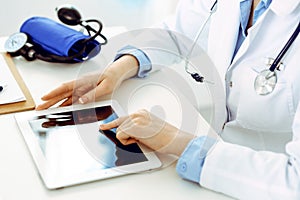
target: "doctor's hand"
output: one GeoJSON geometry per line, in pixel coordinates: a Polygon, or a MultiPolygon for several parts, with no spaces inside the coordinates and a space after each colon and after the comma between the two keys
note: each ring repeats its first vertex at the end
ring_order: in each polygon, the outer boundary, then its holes
{"type": "Polygon", "coordinates": [[[117,128],[116,135],[117,139],[123,144],[126,145],[134,143],[139,142],[143,144],[152,149],[161,153],[171,154],[175,155],[180,156],[183,151],[188,144],[194,137],[192,134],[186,133],[180,130],[168,123],[162,120],[149,112],[145,110],[141,110],[137,112],[125,117],[121,117],[109,123],[100,125],[100,130],[108,130],[113,128],[117,128]]]}
{"type": "Polygon", "coordinates": [[[84,104],[91,102],[100,97],[106,95],[110,94],[125,80],[136,75],[138,70],[138,62],[135,57],[129,55],[125,55],[120,58],[114,62],[101,74],[95,74],[87,75],[79,79],[64,83],[60,86],[42,97],[44,103],[36,107],[36,110],[41,110],[46,109],[52,106],[61,101],[60,106],[67,106],[78,102],[84,104]]]}

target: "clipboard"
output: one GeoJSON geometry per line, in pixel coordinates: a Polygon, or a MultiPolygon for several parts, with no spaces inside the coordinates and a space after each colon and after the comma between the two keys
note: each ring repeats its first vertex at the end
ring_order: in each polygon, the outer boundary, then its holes
{"type": "Polygon", "coordinates": [[[0,116],[1,114],[5,114],[23,111],[32,110],[35,108],[35,103],[29,91],[17,69],[10,55],[8,54],[2,54],[12,74],[17,82],[23,93],[26,98],[26,100],[25,101],[13,103],[5,104],[0,105],[0,116]]]}

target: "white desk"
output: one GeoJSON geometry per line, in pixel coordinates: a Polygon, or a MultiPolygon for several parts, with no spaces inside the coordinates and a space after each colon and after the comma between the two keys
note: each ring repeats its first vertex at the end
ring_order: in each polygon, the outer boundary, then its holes
{"type": "MultiPolygon", "coordinates": [[[[45,188],[40,178],[32,160],[28,150],[15,122],[12,114],[0,115],[0,125],[1,129],[0,138],[0,157],[1,161],[0,168],[0,194],[1,200],[30,199],[34,200],[49,199],[62,200],[73,199],[122,199],[179,199],[231,199],[208,190],[201,188],[196,184],[182,180],[176,173],[174,164],[161,170],[139,174],[130,175],[66,188],[60,190],[50,191],[45,188]]],[[[36,102],[40,102],[40,97],[54,87],[68,79],[73,79],[77,77],[77,73],[81,66],[76,64],[67,66],[59,65],[52,65],[41,61],[29,62],[20,59],[15,61],[36,102]]],[[[142,81],[133,79],[126,82],[116,93],[114,97],[120,99],[120,103],[126,108],[136,109],[128,104],[126,99],[133,88],[139,85],[142,81]]],[[[163,71],[153,75],[154,79],[149,79],[152,83],[156,81],[155,77],[164,76],[163,71]]],[[[97,62],[97,58],[84,66],[86,67],[97,62]]],[[[164,94],[157,94],[158,96],[164,94]]]]}
{"type": "MultiPolygon", "coordinates": [[[[126,200],[145,199],[171,199],[175,200],[190,199],[231,199],[200,187],[196,184],[180,179],[175,170],[175,164],[157,171],[131,175],[104,180],[52,191],[46,189],[41,180],[17,126],[12,114],[0,115],[0,200],[17,200],[21,199],[42,200],[50,199],[57,200],[108,199],[122,199],[126,200]]],[[[40,61],[28,62],[23,59],[14,59],[18,69],[29,89],[37,105],[41,102],[40,97],[63,82],[77,78],[79,73],[83,68],[89,70],[99,66],[100,59],[96,58],[84,65],[76,64],[72,65],[52,64],[40,61]]],[[[128,16],[124,10],[124,5],[121,0],[105,1],[100,6],[96,7],[98,1],[69,1],[68,3],[75,3],[81,8],[84,16],[101,16],[109,22],[103,24],[116,25],[125,25],[127,29],[133,29],[138,27],[142,24],[149,25],[172,11],[163,9],[164,12],[159,11],[160,16],[153,15],[150,21],[145,14],[136,19],[136,16],[146,10],[148,14],[157,9],[157,6],[163,3],[158,0],[138,1],[142,8],[129,10],[129,17],[137,20],[131,20],[123,21],[113,18],[109,15],[109,11],[113,6],[120,15],[128,16]],[[149,7],[153,10],[147,10],[149,7]]],[[[53,1],[21,1],[13,0],[6,2],[6,6],[2,6],[0,14],[1,18],[7,21],[0,21],[1,31],[1,36],[5,36],[13,32],[17,31],[21,22],[30,15],[49,15],[53,18],[52,7],[62,4],[59,0],[53,1]]],[[[138,105],[133,106],[130,103],[130,98],[134,89],[141,84],[141,80],[132,79],[126,82],[114,95],[126,109],[130,111],[137,109],[138,105]]],[[[154,83],[160,76],[164,77],[164,71],[153,75],[153,79],[147,80],[154,83]]],[[[163,4],[174,4],[174,0],[166,1],[163,4]]],[[[143,106],[144,102],[140,102],[139,106],[143,106]]],[[[159,94],[164,95],[164,90],[159,94]]],[[[172,118],[176,122],[177,118],[172,118]]]]}

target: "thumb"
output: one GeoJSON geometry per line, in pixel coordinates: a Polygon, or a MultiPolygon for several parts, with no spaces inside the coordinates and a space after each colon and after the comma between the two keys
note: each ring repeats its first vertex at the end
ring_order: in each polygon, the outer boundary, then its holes
{"type": "Polygon", "coordinates": [[[106,95],[110,93],[112,92],[107,88],[108,87],[103,86],[103,82],[101,82],[100,85],[99,85],[93,89],[89,91],[80,97],[78,100],[80,104],[84,104],[92,102],[94,102],[96,98],[106,95]]]}

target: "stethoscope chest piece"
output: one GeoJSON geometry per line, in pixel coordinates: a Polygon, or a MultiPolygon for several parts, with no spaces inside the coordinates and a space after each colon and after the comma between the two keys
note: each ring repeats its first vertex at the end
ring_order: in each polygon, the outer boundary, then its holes
{"type": "Polygon", "coordinates": [[[290,38],[289,39],[278,55],[270,66],[270,68],[262,71],[259,73],[254,82],[254,88],[257,94],[262,95],[267,95],[271,93],[274,89],[276,85],[277,81],[277,77],[276,70],[278,70],[278,65],[280,68],[281,63],[281,60],[287,52],[292,44],[298,36],[300,28],[300,22],[299,22],[297,27],[290,38]]]}
{"type": "Polygon", "coordinates": [[[266,95],[271,93],[274,89],[276,85],[277,81],[277,76],[276,71],[271,71],[268,69],[264,69],[266,70],[261,71],[257,76],[254,82],[254,87],[257,94],[262,95],[266,95]]]}

